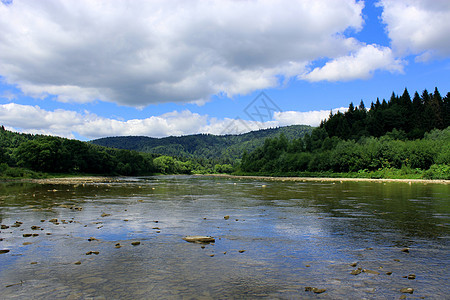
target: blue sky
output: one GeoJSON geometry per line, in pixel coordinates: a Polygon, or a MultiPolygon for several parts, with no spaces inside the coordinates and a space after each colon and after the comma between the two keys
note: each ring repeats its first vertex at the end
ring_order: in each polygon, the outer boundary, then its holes
{"type": "Polygon", "coordinates": [[[199,133],[228,134],[263,128],[300,124],[316,126],[333,110],[343,110],[351,102],[358,104],[362,99],[368,107],[377,97],[389,99],[392,92],[402,94],[405,87],[412,93],[438,87],[442,95],[450,91],[449,77],[450,67],[450,2],[443,0],[388,0],[372,1],[328,0],[305,1],[301,0],[201,1],[157,1],[61,1],[3,0],[0,4],[0,123],[10,130],[56,135],[86,140],[107,136],[140,135],[158,137],[199,133]]]}

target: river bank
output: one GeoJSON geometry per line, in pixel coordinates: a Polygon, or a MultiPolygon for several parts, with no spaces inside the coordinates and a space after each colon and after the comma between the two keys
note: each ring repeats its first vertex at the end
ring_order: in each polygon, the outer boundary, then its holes
{"type": "MultiPolygon", "coordinates": [[[[410,184],[414,183],[429,184],[427,183],[440,184],[450,184],[450,180],[407,179],[392,179],[384,178],[380,179],[370,178],[342,178],[320,177],[282,177],[266,176],[244,175],[214,174],[197,174],[193,176],[217,177],[235,179],[252,179],[270,181],[287,181],[310,182],[376,182],[380,182],[384,183],[389,182],[401,182],[410,184]]],[[[120,177],[94,176],[62,177],[36,179],[22,179],[19,181],[23,181],[41,184],[78,184],[101,183],[111,183],[120,181],[120,177]]]]}
{"type": "Polygon", "coordinates": [[[317,177],[281,177],[265,176],[243,175],[216,174],[210,174],[208,175],[198,175],[201,176],[211,176],[228,178],[243,179],[256,179],[270,181],[289,181],[312,182],[342,182],[346,181],[361,182],[393,182],[416,183],[422,183],[426,184],[429,183],[446,184],[450,184],[450,180],[445,180],[411,179],[388,179],[384,178],[380,179],[370,178],[339,178],[317,177]]]}

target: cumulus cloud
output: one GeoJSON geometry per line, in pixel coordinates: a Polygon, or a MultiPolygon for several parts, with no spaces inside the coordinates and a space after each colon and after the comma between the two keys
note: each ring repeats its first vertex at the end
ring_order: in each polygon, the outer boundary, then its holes
{"type": "Polygon", "coordinates": [[[278,86],[280,78],[288,78],[303,74],[308,63],[322,57],[340,57],[359,48],[358,42],[352,38],[345,37],[344,32],[350,28],[357,31],[362,28],[363,22],[361,12],[364,5],[362,1],[348,0],[257,0],[247,1],[217,0],[208,1],[198,0],[187,1],[183,0],[126,1],[56,0],[43,1],[21,0],[6,4],[0,3],[0,74],[8,83],[17,85],[25,94],[37,97],[55,96],[59,101],[83,103],[98,100],[139,107],[154,103],[169,102],[191,102],[208,100],[211,95],[223,93],[229,96],[248,93],[256,90],[278,86]]]}
{"type": "Polygon", "coordinates": [[[450,23],[450,2],[447,0],[406,0],[402,1],[390,0],[380,0],[379,5],[383,7],[382,19],[386,26],[387,32],[392,42],[392,47],[402,55],[412,54],[418,55],[417,60],[427,60],[437,57],[448,57],[450,54],[450,23]]]}
{"type": "MultiPolygon", "coordinates": [[[[293,111],[281,112],[274,112],[271,121],[261,122],[237,118],[233,119],[229,118],[219,119],[192,112],[188,110],[176,111],[143,119],[120,120],[101,117],[88,112],[81,113],[73,111],[59,109],[52,111],[48,111],[36,106],[24,105],[13,103],[0,105],[0,120],[7,129],[28,133],[53,135],[71,138],[78,137],[89,139],[111,136],[149,136],[154,137],[177,136],[200,133],[207,133],[219,135],[232,134],[239,134],[255,130],[299,124],[315,126],[319,125],[320,121],[327,118],[330,112],[325,110],[304,112],[293,111]]],[[[342,113],[347,108],[333,109],[334,114],[339,109],[342,113]]]]}
{"type": "MultiPolygon", "coordinates": [[[[314,111],[304,112],[294,111],[274,112],[274,118],[279,126],[298,125],[306,124],[313,126],[318,126],[322,120],[326,119],[330,116],[330,110],[318,110],[320,111],[314,111]]],[[[342,107],[336,108],[331,110],[333,114],[337,113],[338,111],[342,112],[346,112],[348,108],[342,107]]]]}
{"type": "Polygon", "coordinates": [[[366,45],[362,47],[355,53],[337,58],[327,63],[322,67],[318,67],[308,73],[301,76],[301,78],[310,81],[319,81],[323,80],[332,81],[347,81],[357,79],[366,79],[371,77],[376,70],[384,70],[392,72],[401,72],[403,69],[403,65],[402,61],[395,58],[390,48],[373,45],[366,45]]]}

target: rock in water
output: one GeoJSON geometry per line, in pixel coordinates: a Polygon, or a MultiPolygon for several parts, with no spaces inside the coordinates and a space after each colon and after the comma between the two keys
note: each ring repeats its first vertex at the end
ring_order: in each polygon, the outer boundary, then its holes
{"type": "Polygon", "coordinates": [[[197,243],[214,243],[215,241],[216,240],[212,237],[208,236],[187,236],[182,239],[188,242],[197,243]]]}
{"type": "Polygon", "coordinates": [[[317,288],[313,288],[312,291],[317,294],[320,294],[325,292],[327,290],[325,289],[321,288],[323,289],[317,288]]]}
{"type": "Polygon", "coordinates": [[[351,271],[351,275],[357,275],[361,274],[362,271],[359,267],[358,269],[351,271]]]}
{"type": "Polygon", "coordinates": [[[365,269],[362,270],[362,271],[369,274],[379,275],[380,273],[376,271],[365,269]]]}
{"type": "Polygon", "coordinates": [[[403,288],[399,291],[403,293],[408,293],[413,294],[414,290],[413,288],[403,288]]]}

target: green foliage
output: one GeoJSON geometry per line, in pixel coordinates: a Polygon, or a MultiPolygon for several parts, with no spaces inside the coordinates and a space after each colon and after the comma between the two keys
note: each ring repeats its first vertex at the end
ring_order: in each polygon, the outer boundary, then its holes
{"type": "Polygon", "coordinates": [[[421,96],[416,92],[412,101],[407,89],[402,96],[397,96],[393,93],[389,101],[385,101],[381,104],[378,98],[375,104],[372,102],[369,111],[366,110],[362,101],[359,107],[355,107],[351,103],[347,112],[341,113],[331,114],[327,121],[322,123],[320,127],[325,129],[330,137],[336,136],[342,139],[350,139],[357,140],[364,136],[369,136],[380,137],[389,133],[393,139],[413,139],[422,138],[425,133],[433,129],[444,129],[450,126],[450,104],[449,93],[446,97],[442,98],[437,88],[433,93],[429,93],[425,89],[421,96]]]}
{"type": "Polygon", "coordinates": [[[413,101],[406,90],[400,98],[393,94],[389,102],[379,100],[371,104],[371,109],[367,112],[362,101],[358,108],[351,103],[347,112],[332,115],[318,127],[301,139],[286,141],[283,137],[266,139],[263,145],[244,155],[238,172],[273,174],[311,173],[316,174],[328,172],[350,176],[377,178],[445,178],[449,177],[450,151],[450,129],[448,119],[444,113],[448,107],[448,95],[442,99],[437,90],[431,95],[425,90],[420,97],[416,91],[413,101]],[[447,128],[442,128],[443,124],[447,124],[447,128]]]}
{"type": "Polygon", "coordinates": [[[300,139],[307,133],[311,133],[312,127],[304,125],[295,125],[285,127],[259,130],[239,135],[227,135],[219,136],[208,134],[199,134],[186,136],[158,138],[127,136],[129,137],[111,137],[93,140],[93,144],[115,148],[133,150],[160,155],[166,155],[180,158],[183,160],[189,159],[197,162],[205,166],[211,163],[213,168],[215,164],[233,164],[242,157],[244,151],[251,151],[263,145],[266,138],[274,138],[283,134],[287,142],[294,139],[300,139]]]}
{"type": "Polygon", "coordinates": [[[429,170],[425,171],[424,176],[424,178],[431,179],[439,179],[450,180],[450,165],[448,164],[433,164],[430,168],[429,170]]]}
{"type": "Polygon", "coordinates": [[[153,156],[144,155],[134,151],[111,149],[84,142],[49,136],[20,134],[11,132],[4,130],[0,130],[0,157],[2,165],[2,175],[5,177],[35,177],[39,172],[58,173],[80,173],[110,175],[129,175],[150,174],[156,172],[153,163],[153,156]],[[9,167],[3,171],[5,165],[9,167]]]}

